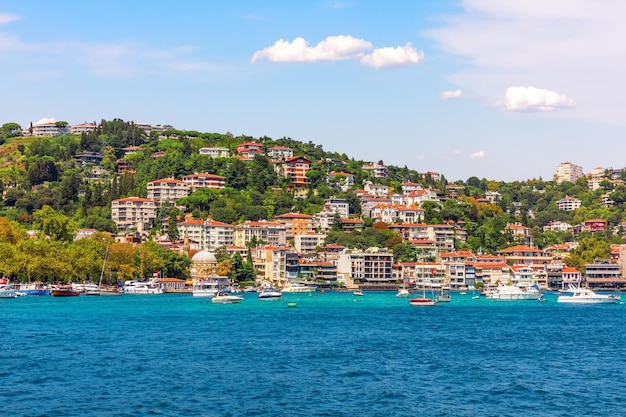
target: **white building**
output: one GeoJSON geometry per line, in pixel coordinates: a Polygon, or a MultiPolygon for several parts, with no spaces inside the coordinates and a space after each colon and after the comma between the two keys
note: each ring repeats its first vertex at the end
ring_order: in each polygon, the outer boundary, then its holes
{"type": "Polygon", "coordinates": [[[294,237],[294,247],[297,252],[302,253],[312,253],[316,252],[316,248],[324,246],[324,242],[327,234],[317,233],[312,233],[296,234],[294,237]]]}
{"type": "Polygon", "coordinates": [[[580,208],[581,204],[581,200],[568,196],[565,197],[557,201],[556,204],[559,210],[570,211],[580,208]]]}
{"type": "Polygon", "coordinates": [[[170,178],[168,179],[163,179],[147,182],[147,198],[154,200],[160,205],[167,203],[175,204],[177,200],[188,196],[190,192],[190,185],[180,180],[170,178]]]}
{"type": "Polygon", "coordinates": [[[177,224],[180,237],[186,237],[191,240],[198,242],[204,250],[213,251],[219,248],[223,248],[233,244],[233,227],[229,224],[224,223],[211,220],[199,220],[189,219],[177,224]]]}
{"type": "Polygon", "coordinates": [[[199,149],[199,154],[202,155],[206,155],[211,157],[212,158],[226,158],[230,157],[230,152],[228,148],[218,147],[204,147],[199,149]]]}
{"type": "Polygon", "coordinates": [[[114,200],[111,203],[111,217],[113,221],[120,230],[129,230],[134,229],[141,231],[150,229],[156,216],[157,204],[155,200],[137,197],[122,198],[124,199],[114,200]]]}
{"type": "Polygon", "coordinates": [[[572,162],[563,162],[557,166],[556,172],[554,178],[555,181],[559,184],[565,181],[570,181],[568,182],[574,183],[580,178],[584,176],[583,169],[582,167],[571,163],[572,162]]]}

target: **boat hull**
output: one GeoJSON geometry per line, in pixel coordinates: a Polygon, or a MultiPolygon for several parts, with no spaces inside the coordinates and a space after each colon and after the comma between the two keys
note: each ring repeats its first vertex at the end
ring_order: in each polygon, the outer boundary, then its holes
{"type": "Polygon", "coordinates": [[[410,305],[415,306],[421,307],[422,306],[426,307],[427,306],[435,306],[435,300],[426,298],[418,298],[414,299],[410,299],[409,302],[410,305]]]}
{"type": "Polygon", "coordinates": [[[77,296],[81,293],[79,292],[74,290],[68,289],[56,289],[51,291],[51,295],[53,296],[60,297],[64,297],[77,296]]]}

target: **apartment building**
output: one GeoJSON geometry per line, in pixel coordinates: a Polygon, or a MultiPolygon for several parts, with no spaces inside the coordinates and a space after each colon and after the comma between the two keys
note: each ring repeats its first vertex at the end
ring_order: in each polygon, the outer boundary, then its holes
{"type": "Polygon", "coordinates": [[[136,196],[111,201],[111,216],[112,220],[120,230],[134,230],[143,231],[151,228],[156,217],[157,203],[155,200],[137,197],[136,196]]]}
{"type": "Polygon", "coordinates": [[[182,181],[190,186],[191,191],[201,188],[207,188],[219,190],[225,188],[225,182],[226,178],[218,175],[206,173],[194,173],[182,177],[182,181]]]}
{"type": "Polygon", "coordinates": [[[315,217],[304,214],[291,212],[274,217],[276,221],[284,226],[286,230],[286,235],[287,239],[293,239],[298,234],[310,233],[315,231],[316,226],[315,217]]]}
{"type": "Polygon", "coordinates": [[[224,248],[233,245],[233,228],[230,224],[209,220],[186,219],[185,221],[177,224],[179,236],[192,240],[199,243],[200,247],[207,251],[213,251],[219,248],[224,248]]]}
{"type": "Polygon", "coordinates": [[[233,226],[233,237],[234,245],[239,246],[245,246],[256,237],[257,242],[263,242],[268,245],[279,246],[285,245],[287,240],[287,234],[285,225],[274,221],[260,220],[262,221],[245,221],[244,223],[233,226]]]}
{"type": "Polygon", "coordinates": [[[559,210],[568,211],[572,211],[577,209],[581,207],[581,200],[568,196],[565,197],[557,201],[556,204],[559,210]]]}
{"type": "Polygon", "coordinates": [[[190,194],[190,185],[182,181],[170,178],[168,179],[163,179],[147,182],[147,196],[148,198],[156,201],[158,205],[167,204],[175,204],[178,199],[186,197],[190,194]]]}
{"type": "Polygon", "coordinates": [[[337,265],[337,270],[338,274],[344,274],[352,280],[356,284],[376,286],[377,285],[388,285],[393,284],[395,280],[392,267],[393,263],[393,253],[375,248],[371,248],[366,251],[359,251],[357,250],[338,254],[337,265]]]}
{"type": "Polygon", "coordinates": [[[570,162],[563,162],[558,165],[554,176],[554,180],[559,184],[565,181],[570,181],[568,182],[575,183],[579,178],[584,177],[583,168],[570,162]]]}

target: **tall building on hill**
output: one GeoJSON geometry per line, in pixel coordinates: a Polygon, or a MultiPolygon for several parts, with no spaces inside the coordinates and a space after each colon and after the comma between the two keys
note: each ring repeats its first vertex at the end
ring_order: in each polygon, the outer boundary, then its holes
{"type": "Polygon", "coordinates": [[[574,183],[580,178],[584,176],[582,167],[571,163],[572,162],[564,162],[557,165],[556,174],[555,172],[554,180],[559,184],[565,181],[568,181],[574,183]]]}

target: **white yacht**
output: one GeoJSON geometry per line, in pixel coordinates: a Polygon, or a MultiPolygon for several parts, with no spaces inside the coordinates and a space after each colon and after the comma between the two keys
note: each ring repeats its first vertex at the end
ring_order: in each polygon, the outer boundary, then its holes
{"type": "Polygon", "coordinates": [[[571,295],[559,295],[556,302],[563,303],[570,303],[593,304],[614,304],[621,300],[622,297],[611,294],[598,294],[588,288],[577,287],[570,285],[569,288],[571,295]]]}
{"type": "Polygon", "coordinates": [[[541,294],[536,287],[523,288],[513,285],[500,285],[495,289],[487,293],[486,296],[488,299],[497,300],[504,300],[508,301],[515,300],[538,300],[541,298],[541,294]]]}
{"type": "Polygon", "coordinates": [[[0,298],[15,298],[18,296],[16,288],[11,285],[7,284],[3,285],[0,285],[0,298]]]}
{"type": "Polygon", "coordinates": [[[397,292],[396,295],[396,297],[408,297],[410,294],[408,289],[404,287],[400,287],[397,292]]]}
{"type": "Polygon", "coordinates": [[[220,291],[211,299],[212,303],[225,304],[234,304],[239,303],[243,301],[243,297],[234,295],[229,294],[231,293],[220,291]]]}
{"type": "Polygon", "coordinates": [[[160,285],[156,279],[153,279],[149,281],[140,281],[130,280],[124,282],[124,293],[131,294],[162,294],[163,291],[160,285]]]}
{"type": "Polygon", "coordinates": [[[259,293],[258,295],[258,299],[261,300],[275,300],[282,299],[283,297],[282,293],[275,288],[273,287],[263,287],[259,293]]]}
{"type": "Polygon", "coordinates": [[[219,285],[217,281],[213,280],[197,280],[199,281],[194,281],[192,289],[192,293],[193,297],[198,297],[213,298],[218,294],[219,290],[219,285]]]}
{"type": "Polygon", "coordinates": [[[300,283],[290,283],[285,287],[281,289],[282,294],[283,293],[297,293],[310,292],[314,292],[318,289],[315,287],[300,283]]]}

